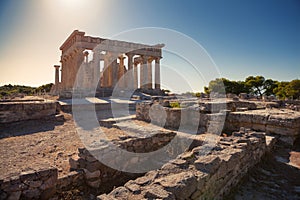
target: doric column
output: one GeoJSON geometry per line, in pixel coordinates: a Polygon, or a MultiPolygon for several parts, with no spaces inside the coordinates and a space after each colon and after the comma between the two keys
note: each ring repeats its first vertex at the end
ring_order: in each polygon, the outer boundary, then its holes
{"type": "Polygon", "coordinates": [[[147,65],[149,57],[147,56],[142,56],[143,60],[140,68],[140,87],[145,89],[149,88],[147,87],[148,81],[148,77],[147,73],[148,73],[147,65]]]}
{"type": "Polygon", "coordinates": [[[100,56],[98,52],[94,52],[93,57],[93,71],[94,69],[93,77],[93,85],[96,89],[98,87],[100,78],[100,56]]]}
{"type": "Polygon", "coordinates": [[[70,88],[70,80],[69,76],[70,70],[70,56],[67,56],[66,58],[65,73],[65,87],[68,91],[70,88]]]}
{"type": "Polygon", "coordinates": [[[152,89],[152,60],[150,57],[147,61],[147,89],[152,89]]]}
{"type": "Polygon", "coordinates": [[[138,70],[137,65],[140,63],[138,62],[134,62],[134,66],[133,71],[134,69],[134,89],[137,89],[138,87],[138,70]]]}
{"type": "Polygon", "coordinates": [[[125,86],[124,77],[123,77],[125,73],[124,64],[124,60],[125,58],[122,54],[119,58],[119,62],[120,60],[119,65],[118,76],[118,80],[119,84],[118,82],[119,87],[120,87],[124,88],[125,86]]]}
{"type": "Polygon", "coordinates": [[[103,87],[105,88],[109,87],[110,77],[110,71],[109,73],[110,67],[110,61],[108,53],[106,54],[105,54],[104,58],[104,62],[103,77],[103,87]]]}
{"type": "Polygon", "coordinates": [[[112,87],[115,87],[117,83],[118,79],[118,75],[119,65],[118,65],[116,57],[115,56],[111,59],[113,59],[111,66],[112,66],[112,87]]]}
{"type": "Polygon", "coordinates": [[[133,58],[134,54],[130,53],[125,54],[127,55],[128,59],[128,70],[126,76],[125,76],[127,80],[126,79],[127,85],[128,88],[133,88],[134,81],[133,78],[133,69],[132,71],[133,65],[133,58]]]}
{"type": "Polygon", "coordinates": [[[62,56],[61,59],[60,63],[61,61],[61,67],[62,65],[61,70],[61,89],[64,90],[65,88],[65,80],[66,82],[65,76],[65,72],[66,60],[65,56],[62,56]]]}
{"type": "Polygon", "coordinates": [[[89,53],[90,52],[86,51],[84,53],[85,58],[85,62],[83,68],[84,66],[83,71],[83,75],[82,73],[83,79],[83,83],[81,89],[85,89],[89,88],[90,81],[89,80],[89,75],[88,77],[89,69],[88,71],[89,67],[88,58],[89,53]]]}
{"type": "Polygon", "coordinates": [[[58,90],[59,82],[59,70],[60,66],[58,65],[54,65],[55,71],[55,86],[58,90]]]}
{"type": "Polygon", "coordinates": [[[162,58],[158,57],[156,58],[155,59],[155,89],[160,89],[160,83],[161,85],[160,80],[161,82],[160,77],[160,59],[162,58]]]}

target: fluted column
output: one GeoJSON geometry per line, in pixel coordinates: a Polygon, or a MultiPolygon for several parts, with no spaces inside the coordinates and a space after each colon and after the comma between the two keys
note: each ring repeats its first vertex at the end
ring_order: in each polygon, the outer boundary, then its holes
{"type": "Polygon", "coordinates": [[[112,66],[112,87],[115,87],[117,83],[118,79],[118,70],[119,68],[116,57],[115,56],[111,59],[113,59],[111,66],[112,66]]]}
{"type": "Polygon", "coordinates": [[[133,58],[134,54],[128,53],[126,54],[128,58],[128,70],[126,76],[127,87],[129,88],[133,88],[134,81],[133,78],[134,78],[133,75],[133,69],[132,71],[133,65],[133,58]]]}
{"type": "Polygon", "coordinates": [[[66,59],[65,57],[61,57],[61,62],[60,60],[61,64],[61,67],[62,65],[61,70],[61,89],[64,90],[66,88],[65,83],[66,85],[65,73],[66,59]]]}
{"type": "Polygon", "coordinates": [[[88,57],[89,53],[90,52],[86,51],[84,52],[85,60],[85,61],[82,72],[84,73],[80,75],[83,77],[83,82],[82,82],[83,84],[81,85],[81,89],[84,89],[89,88],[89,84],[88,69],[88,57]]]}
{"type": "Polygon", "coordinates": [[[109,71],[109,67],[110,63],[109,56],[107,53],[104,57],[104,62],[103,77],[103,87],[105,88],[109,87],[109,81],[110,77],[108,76],[110,76],[109,71]]]}
{"type": "Polygon", "coordinates": [[[94,71],[93,76],[93,86],[97,88],[99,84],[100,76],[100,56],[98,52],[94,52],[93,61],[93,67],[94,71]]]}
{"type": "Polygon", "coordinates": [[[137,69],[138,62],[134,62],[134,69],[133,67],[134,73],[134,89],[137,89],[138,87],[138,67],[137,69]]]}
{"type": "Polygon", "coordinates": [[[157,58],[155,58],[155,89],[160,89],[160,83],[161,85],[160,80],[161,82],[160,77],[160,60],[161,58],[159,57],[157,58]]]}
{"type": "Polygon", "coordinates": [[[125,72],[124,65],[124,60],[125,58],[122,54],[119,58],[120,62],[119,63],[118,78],[118,80],[119,84],[118,82],[119,87],[125,88],[123,87],[125,87],[125,83],[124,80],[125,82],[123,75],[124,77],[125,72]]]}
{"type": "Polygon", "coordinates": [[[152,89],[152,60],[150,57],[147,61],[147,89],[152,89]]]}
{"type": "Polygon", "coordinates": [[[147,56],[142,56],[143,60],[140,68],[140,81],[141,79],[140,84],[141,88],[147,89],[148,80],[148,76],[147,74],[148,72],[147,65],[149,57],[147,56]]]}
{"type": "Polygon", "coordinates": [[[54,65],[55,71],[55,86],[58,90],[59,80],[59,70],[60,66],[58,65],[54,65]]]}

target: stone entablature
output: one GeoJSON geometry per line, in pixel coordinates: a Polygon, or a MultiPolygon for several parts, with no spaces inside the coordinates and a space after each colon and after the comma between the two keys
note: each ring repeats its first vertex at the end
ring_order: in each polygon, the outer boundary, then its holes
{"type": "Polygon", "coordinates": [[[55,94],[60,94],[72,91],[74,89],[83,89],[87,91],[96,91],[100,89],[111,89],[111,90],[117,86],[120,88],[130,90],[139,88],[160,90],[160,60],[162,57],[162,49],[165,44],[148,45],[123,41],[105,39],[96,37],[85,36],[85,33],[75,30],[63,44],[60,48],[62,52],[61,59],[61,78],[59,72],[60,67],[55,64],[55,84],[51,92],[55,94]],[[89,62],[89,52],[86,50],[92,50],[93,54],[93,59],[89,62]],[[100,61],[104,62],[104,66],[100,67],[100,61]],[[126,57],[128,63],[123,63],[126,57]],[[80,74],[80,80],[76,77],[80,74]],[[77,82],[74,86],[76,78],[77,78],[77,82]],[[153,84],[152,77],[154,77],[154,82],[153,84]]]}

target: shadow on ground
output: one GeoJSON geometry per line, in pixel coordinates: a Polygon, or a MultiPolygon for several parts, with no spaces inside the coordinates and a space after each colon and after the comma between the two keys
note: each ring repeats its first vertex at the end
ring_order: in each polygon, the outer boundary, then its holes
{"type": "Polygon", "coordinates": [[[54,116],[53,118],[45,119],[30,120],[15,122],[12,123],[0,124],[0,139],[10,137],[20,136],[25,135],[32,134],[40,132],[49,131],[54,130],[55,126],[63,125],[65,121],[57,121],[54,116]]]}

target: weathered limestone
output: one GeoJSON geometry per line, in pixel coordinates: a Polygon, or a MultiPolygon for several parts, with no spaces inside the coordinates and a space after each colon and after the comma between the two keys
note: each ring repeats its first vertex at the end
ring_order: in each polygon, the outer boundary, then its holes
{"type": "Polygon", "coordinates": [[[56,68],[55,79],[55,84],[51,92],[54,94],[60,95],[63,97],[71,97],[74,86],[76,91],[84,90],[86,94],[91,93],[96,90],[100,94],[102,90],[112,90],[125,74],[125,80],[121,81],[123,83],[118,84],[121,88],[128,89],[137,89],[138,83],[138,78],[137,67],[132,66],[134,63],[133,58],[136,56],[144,57],[144,61],[140,67],[140,85],[147,89],[152,89],[152,61],[155,60],[155,88],[160,90],[160,64],[159,60],[161,59],[163,44],[151,45],[147,45],[114,40],[110,40],[96,37],[85,36],[85,33],[75,30],[67,39],[60,48],[62,52],[61,59],[61,82],[59,82],[59,74],[56,68]],[[89,54],[86,50],[93,50],[93,58],[90,62],[87,55],[89,54]],[[100,70],[100,61],[104,61],[104,69],[100,70]],[[127,69],[124,65],[125,55],[128,60],[127,69]],[[78,73],[80,73],[80,80],[77,79],[77,85],[74,85],[78,73]],[[80,66],[84,66],[84,70],[79,71],[80,66]],[[116,61],[119,57],[119,63],[116,61]],[[99,80],[102,80],[99,85],[99,80]]]}
{"type": "Polygon", "coordinates": [[[161,124],[163,122],[162,126],[172,128],[178,129],[179,127],[192,126],[199,124],[199,132],[213,132],[218,129],[221,129],[216,132],[221,132],[222,130],[231,131],[239,130],[240,127],[244,127],[259,131],[289,136],[293,136],[300,135],[300,113],[296,111],[277,109],[249,110],[255,108],[255,104],[251,103],[239,102],[215,103],[212,102],[208,103],[200,103],[200,107],[196,106],[190,106],[188,102],[184,102],[184,108],[174,108],[158,106],[160,104],[155,104],[148,102],[142,102],[137,104],[136,109],[136,115],[137,119],[143,120],[148,122],[161,124]],[[230,110],[236,110],[239,108],[247,108],[242,112],[230,112],[230,110]]]}
{"type": "Polygon", "coordinates": [[[250,132],[241,132],[240,136],[236,136],[221,138],[218,144],[209,155],[203,155],[199,154],[200,147],[195,147],[192,151],[184,153],[177,158],[164,165],[158,170],[148,172],[142,177],[129,181],[123,186],[116,188],[108,194],[104,194],[97,197],[99,199],[175,199],[222,199],[241,179],[247,172],[252,167],[259,161],[266,151],[266,145],[264,133],[250,132]]]}
{"type": "MultiPolygon", "coordinates": [[[[127,181],[142,175],[140,174],[128,173],[119,171],[111,168],[101,163],[101,158],[110,157],[110,151],[107,145],[107,141],[102,141],[102,144],[97,145],[98,148],[88,150],[85,148],[78,148],[79,152],[78,157],[71,158],[69,161],[72,170],[83,170],[84,172],[85,181],[89,187],[101,190],[102,192],[106,192],[111,190],[114,185],[120,185],[120,180],[124,180],[127,181]]],[[[150,137],[144,138],[128,137],[113,141],[120,149],[124,149],[130,152],[142,153],[147,152],[151,152],[161,148],[167,144],[172,140],[175,135],[176,134],[170,131],[168,132],[163,132],[155,134],[150,137]]],[[[137,157],[129,160],[125,161],[124,165],[136,165],[140,164],[141,160],[137,157]]],[[[124,158],[120,150],[118,157],[114,157],[111,161],[112,163],[124,158]]]]}
{"type": "Polygon", "coordinates": [[[83,174],[74,171],[62,177],[58,177],[58,170],[55,168],[46,168],[35,171],[30,171],[22,172],[18,175],[7,179],[0,180],[0,199],[12,199],[16,200],[21,199],[49,199],[54,196],[58,193],[76,188],[82,188],[84,184],[83,174]]]}
{"type": "Polygon", "coordinates": [[[285,110],[281,109],[268,109],[264,110],[259,110],[240,112],[232,112],[228,114],[226,122],[226,130],[236,130],[240,127],[244,127],[259,131],[263,131],[268,133],[272,133],[280,135],[293,136],[300,135],[300,113],[296,111],[285,110]]]}
{"type": "Polygon", "coordinates": [[[58,175],[58,172],[56,168],[50,168],[48,169],[44,169],[37,172],[33,171],[23,172],[18,176],[16,176],[10,179],[0,180],[0,192],[4,197],[3,199],[37,199],[39,198],[48,199],[53,196],[56,192],[56,187],[58,175]]]}
{"type": "Polygon", "coordinates": [[[39,119],[48,117],[53,116],[56,114],[56,110],[57,104],[55,101],[25,101],[21,102],[1,102],[0,105],[0,123],[7,123],[26,120],[35,119],[39,119]]]}

